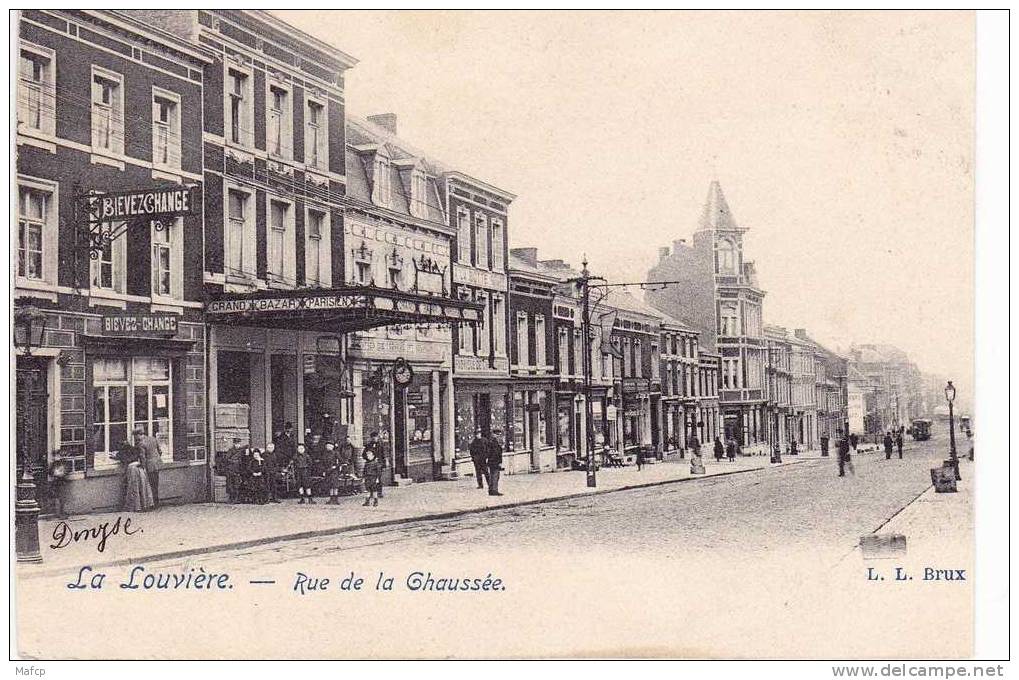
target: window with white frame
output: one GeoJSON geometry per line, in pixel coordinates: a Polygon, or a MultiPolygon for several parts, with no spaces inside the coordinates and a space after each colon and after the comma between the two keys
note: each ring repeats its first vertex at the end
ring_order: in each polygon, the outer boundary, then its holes
{"type": "Polygon", "coordinates": [[[660,379],[660,372],[659,351],[658,344],[653,341],[650,345],[650,357],[651,379],[656,381],[660,379]]]}
{"type": "Polygon", "coordinates": [[[546,348],[546,342],[545,319],[544,315],[535,315],[534,320],[535,348],[534,364],[543,368],[547,365],[546,348]]]}
{"type": "Polygon", "coordinates": [[[475,266],[486,269],[489,267],[488,252],[488,225],[486,215],[479,213],[475,213],[475,258],[474,262],[475,266]]]}
{"type": "Polygon", "coordinates": [[[374,166],[373,189],[372,197],[375,204],[385,207],[390,206],[391,196],[391,166],[388,157],[378,152],[375,157],[374,166]]]}
{"type": "Polygon", "coordinates": [[[600,379],[602,375],[601,347],[602,343],[602,332],[600,327],[593,327],[590,350],[591,360],[591,370],[593,379],[600,379]]]}
{"type": "Polygon", "coordinates": [[[253,100],[252,79],[249,73],[234,66],[228,66],[225,82],[226,96],[225,125],[227,138],[231,143],[253,146],[253,100]]]}
{"type": "Polygon", "coordinates": [[[633,359],[631,341],[629,337],[624,337],[622,341],[623,356],[622,369],[622,378],[633,377],[633,359]]]}
{"type": "Polygon", "coordinates": [[[738,325],[738,309],[735,302],[724,302],[720,304],[720,323],[719,334],[723,336],[735,336],[739,334],[738,325]]]}
{"type": "Polygon", "coordinates": [[[120,74],[93,66],[92,71],[92,104],[91,109],[92,131],[92,149],[123,154],[124,146],[124,120],[122,78],[120,74]]]}
{"type": "Polygon", "coordinates": [[[574,363],[573,370],[573,375],[582,375],[584,370],[584,352],[585,348],[582,339],[582,335],[579,328],[574,328],[572,336],[574,363]]]}
{"type": "Polygon", "coordinates": [[[254,262],[255,236],[253,194],[238,188],[227,188],[227,203],[225,252],[224,265],[226,274],[238,277],[252,277],[255,270],[254,262]]]}
{"type": "Polygon", "coordinates": [[[51,50],[22,42],[18,75],[17,119],[19,126],[51,135],[55,135],[55,53],[51,50]]]}
{"type": "Polygon", "coordinates": [[[292,105],[290,97],[290,91],[285,87],[277,83],[270,83],[268,87],[266,111],[267,149],[270,154],[288,159],[292,157],[292,105]]]}
{"type": "Polygon", "coordinates": [[[177,94],[155,88],[153,88],[153,164],[175,168],[181,168],[181,123],[180,98],[177,94]]]}
{"type": "Polygon", "coordinates": [[[634,377],[643,377],[643,367],[642,344],[641,340],[637,339],[634,342],[634,377]]]}
{"type": "Polygon", "coordinates": [[[18,254],[17,275],[21,278],[34,281],[46,281],[55,282],[56,217],[57,211],[55,185],[43,184],[28,184],[19,178],[18,229],[18,254]]]}
{"type": "Polygon", "coordinates": [[[500,219],[493,218],[490,223],[492,267],[493,271],[504,271],[503,224],[500,219]]]}
{"type": "Polygon", "coordinates": [[[489,320],[491,309],[490,300],[488,294],[479,292],[477,296],[477,301],[483,303],[484,309],[481,314],[481,318],[477,330],[477,334],[476,351],[479,356],[489,356],[491,352],[490,336],[489,331],[489,320]]]}
{"type": "Polygon", "coordinates": [[[471,260],[470,256],[471,250],[470,215],[468,210],[461,206],[457,208],[456,225],[457,231],[458,261],[465,264],[470,264],[471,260]]]}
{"type": "Polygon", "coordinates": [[[135,427],[142,427],[147,434],[156,438],[159,443],[163,462],[172,462],[172,425],[173,421],[172,404],[171,367],[168,359],[157,357],[138,357],[134,358],[96,358],[93,363],[93,394],[92,444],[95,455],[95,467],[109,466],[116,462],[111,454],[121,450],[135,427]]]}
{"type": "Polygon", "coordinates": [[[306,260],[305,277],[307,285],[318,287],[327,287],[331,278],[330,255],[331,251],[328,212],[309,208],[307,211],[305,255],[306,260]]]}
{"type": "Polygon", "coordinates": [[[305,127],[305,161],[307,165],[319,169],[326,169],[328,165],[328,135],[326,109],[325,104],[308,98],[306,102],[305,127]]]}
{"type": "Polygon", "coordinates": [[[293,285],[294,281],[294,255],[295,249],[292,205],[287,202],[270,198],[268,202],[269,225],[267,244],[267,277],[269,281],[293,285]]]}
{"type": "Polygon", "coordinates": [[[516,315],[515,324],[516,331],[515,334],[516,338],[515,342],[517,350],[516,364],[520,366],[526,366],[530,364],[530,356],[528,338],[528,314],[523,311],[518,311],[516,315]]]}
{"type": "Polygon", "coordinates": [[[182,299],[183,267],[183,232],[182,218],[151,222],[152,264],[152,296],[182,299]]]}
{"type": "Polygon", "coordinates": [[[91,266],[91,288],[120,293],[124,293],[126,288],[126,223],[120,222],[103,225],[103,229],[108,231],[113,238],[104,240],[96,258],[90,260],[91,266]]]}
{"type": "Polygon", "coordinates": [[[506,355],[506,317],[504,301],[504,296],[495,293],[492,297],[493,341],[493,355],[501,357],[506,355]]]}

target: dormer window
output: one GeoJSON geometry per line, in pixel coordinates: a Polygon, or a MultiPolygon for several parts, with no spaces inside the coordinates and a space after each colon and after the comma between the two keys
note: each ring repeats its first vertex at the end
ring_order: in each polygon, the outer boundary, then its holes
{"type": "Polygon", "coordinates": [[[378,206],[389,207],[391,199],[391,172],[389,159],[383,155],[377,153],[374,163],[373,202],[378,206]]]}
{"type": "Polygon", "coordinates": [[[416,216],[421,217],[427,216],[427,199],[428,183],[426,174],[419,170],[413,170],[411,177],[411,213],[416,216]]]}

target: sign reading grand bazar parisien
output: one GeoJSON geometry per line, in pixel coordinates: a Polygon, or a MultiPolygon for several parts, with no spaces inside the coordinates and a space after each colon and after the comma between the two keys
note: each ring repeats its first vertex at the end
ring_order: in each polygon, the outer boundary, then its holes
{"type": "Polygon", "coordinates": [[[461,307],[462,303],[452,305],[426,300],[403,299],[387,295],[387,291],[374,291],[370,293],[346,293],[336,292],[307,295],[284,295],[269,297],[245,297],[209,301],[206,311],[210,314],[255,313],[331,310],[364,310],[369,309],[459,319],[477,320],[478,310],[461,307]]]}

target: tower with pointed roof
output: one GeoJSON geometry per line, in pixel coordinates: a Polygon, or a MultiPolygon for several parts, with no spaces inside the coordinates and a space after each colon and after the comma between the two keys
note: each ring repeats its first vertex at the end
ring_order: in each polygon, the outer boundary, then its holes
{"type": "Polygon", "coordinates": [[[672,246],[660,248],[658,261],[648,272],[648,281],[676,281],[680,283],[647,292],[647,301],[659,309],[699,330],[702,346],[721,355],[720,403],[722,414],[722,434],[741,443],[745,454],[767,446],[768,430],[768,410],[764,386],[767,363],[762,318],[762,305],[765,294],[759,287],[753,262],[745,260],[743,235],[748,230],[736,220],[719,182],[715,180],[710,183],[706,201],[691,240],[679,239],[673,241],[672,246]]]}

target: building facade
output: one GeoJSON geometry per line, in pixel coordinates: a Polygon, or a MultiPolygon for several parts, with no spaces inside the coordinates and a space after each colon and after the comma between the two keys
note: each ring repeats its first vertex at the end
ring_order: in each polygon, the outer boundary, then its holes
{"type": "Polygon", "coordinates": [[[34,470],[43,511],[50,510],[56,489],[46,471],[56,458],[69,461],[72,472],[62,491],[67,512],[113,511],[121,506],[123,494],[117,452],[139,426],[159,441],[164,462],[159,494],[166,503],[206,500],[208,459],[205,413],[205,339],[202,312],[202,218],[204,203],[202,156],[203,69],[213,60],[209,52],[123,12],[24,10],[18,19],[17,130],[17,256],[14,283],[15,310],[34,306],[46,314],[41,347],[17,350],[17,437],[19,458],[34,470]]]}
{"type": "Polygon", "coordinates": [[[554,330],[553,326],[555,289],[558,278],[540,270],[535,248],[520,248],[511,250],[509,261],[509,354],[512,385],[512,420],[510,434],[511,447],[504,455],[504,466],[508,473],[553,471],[557,466],[555,416],[555,398],[556,382],[554,368],[554,330]]]}
{"type": "Polygon", "coordinates": [[[734,218],[718,182],[712,181],[699,225],[690,244],[683,240],[674,241],[672,247],[659,249],[659,262],[648,272],[648,282],[679,281],[678,285],[672,285],[647,291],[647,299],[652,305],[677,318],[687,321],[698,331],[701,344],[721,356],[721,369],[719,399],[723,432],[740,442],[745,454],[762,452],[767,449],[766,402],[764,387],[766,365],[762,310],[764,291],[759,288],[754,263],[744,259],[743,235],[746,231],[734,218]]]}

